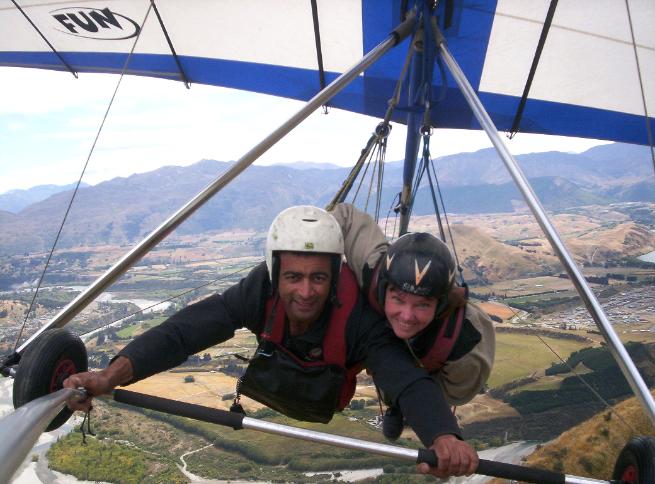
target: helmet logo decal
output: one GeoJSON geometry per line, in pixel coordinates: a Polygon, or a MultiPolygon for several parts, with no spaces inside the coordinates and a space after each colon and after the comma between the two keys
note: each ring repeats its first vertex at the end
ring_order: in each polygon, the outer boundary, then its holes
{"type": "Polygon", "coordinates": [[[418,262],[415,258],[415,267],[416,285],[419,286],[421,282],[421,281],[427,273],[428,270],[431,264],[432,260],[428,261],[428,263],[424,266],[422,270],[419,270],[418,263],[418,262]]]}
{"type": "Polygon", "coordinates": [[[314,249],[314,243],[312,242],[305,242],[304,247],[305,245],[305,249],[311,250],[314,249]]]}
{"type": "Polygon", "coordinates": [[[390,258],[387,252],[386,259],[386,267],[387,271],[389,270],[394,257],[395,257],[395,254],[393,254],[390,258]]]}

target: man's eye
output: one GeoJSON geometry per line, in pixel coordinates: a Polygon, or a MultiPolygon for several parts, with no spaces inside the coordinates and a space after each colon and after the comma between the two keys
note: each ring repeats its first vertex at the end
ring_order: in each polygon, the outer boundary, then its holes
{"type": "Polygon", "coordinates": [[[327,281],[327,276],[323,275],[314,275],[313,279],[314,279],[315,282],[323,282],[327,281]]]}

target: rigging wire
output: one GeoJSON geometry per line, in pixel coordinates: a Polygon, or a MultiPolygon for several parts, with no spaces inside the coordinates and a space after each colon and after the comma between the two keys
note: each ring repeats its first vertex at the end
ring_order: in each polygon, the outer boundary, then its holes
{"type": "Polygon", "coordinates": [[[454,238],[448,218],[446,209],[441,189],[438,180],[437,173],[430,152],[429,146],[432,133],[432,126],[429,118],[430,108],[430,104],[426,102],[426,109],[424,115],[423,125],[421,129],[423,145],[422,155],[417,172],[417,174],[410,199],[410,207],[413,207],[424,172],[426,173],[429,184],[433,205],[442,242],[447,243],[447,241],[440,216],[439,204],[436,199],[434,185],[436,185],[437,190],[447,228],[451,246],[462,285],[466,284],[464,278],[462,266],[460,264],[454,238]]]}
{"type": "MultiPolygon", "coordinates": [[[[378,124],[361,153],[359,158],[344,181],[341,187],[331,202],[327,205],[326,210],[331,211],[337,203],[344,202],[348,195],[365,162],[367,163],[367,167],[362,177],[363,180],[367,172],[369,163],[376,152],[377,158],[384,161],[386,152],[386,141],[392,127],[390,123],[391,118],[396,107],[399,103],[402,86],[408,70],[413,53],[412,43],[411,42],[409,48],[406,54],[404,63],[395,86],[394,91],[388,102],[388,106],[383,120],[378,124]]],[[[379,207],[381,199],[381,193],[382,179],[378,179],[379,185],[377,206],[379,207]]],[[[383,165],[378,171],[383,175],[384,171],[383,165]]],[[[376,222],[379,217],[379,208],[376,211],[376,222]]],[[[357,191],[358,192],[362,182],[360,181],[357,191]]],[[[356,192],[354,198],[358,197],[356,192]]]]}
{"type": "Polygon", "coordinates": [[[251,269],[262,261],[258,261],[257,263],[243,267],[228,274],[225,274],[219,277],[195,287],[182,292],[143,308],[109,322],[79,335],[80,337],[85,336],[111,325],[128,318],[153,308],[159,305],[173,300],[219,281],[227,278],[244,271],[247,269],[251,269]]]}
{"type": "Polygon", "coordinates": [[[581,374],[580,374],[553,349],[541,336],[537,334],[536,337],[559,359],[562,363],[566,365],[573,374],[580,379],[580,380],[609,410],[612,414],[613,412],[625,426],[634,433],[636,433],[635,428],[631,425],[617,412],[613,410],[611,406],[589,383],[585,381],[581,374]]]}
{"type": "MultiPolygon", "coordinates": [[[[535,334],[542,344],[551,351],[556,358],[564,365],[582,382],[584,386],[588,388],[609,411],[611,413],[617,416],[622,423],[630,430],[634,433],[637,431],[613,408],[583,377],[582,374],[579,373],[565,360],[539,335],[535,334]]],[[[515,317],[520,319],[519,315],[511,305],[506,304],[506,307],[509,308],[515,317]]]]}
{"type": "Polygon", "coordinates": [[[540,59],[552,22],[558,2],[558,0],[551,0],[547,14],[533,59],[526,83],[508,136],[509,140],[513,138],[519,130],[520,124],[531,86],[533,82],[540,59]]]}
{"type": "Polygon", "coordinates": [[[638,76],[642,101],[644,112],[648,141],[654,170],[655,172],[655,156],[654,139],[647,106],[642,76],[636,42],[634,34],[634,29],[628,0],[625,0],[625,2],[633,48],[638,76]]]}
{"type": "MultiPolygon", "coordinates": [[[[313,23],[315,41],[319,78],[320,91],[324,89],[326,85],[323,61],[321,38],[319,24],[318,8],[316,0],[311,0],[312,17],[313,23]]],[[[323,104],[324,114],[328,114],[329,103],[323,104]]]]}
{"type": "Polygon", "coordinates": [[[443,198],[435,168],[434,167],[433,160],[430,160],[432,164],[432,170],[434,174],[435,183],[437,187],[437,192],[440,199],[445,221],[449,236],[450,242],[452,246],[458,270],[460,274],[460,278],[462,282],[464,282],[463,273],[463,269],[460,264],[458,257],[458,252],[456,248],[455,241],[452,233],[451,226],[448,219],[447,212],[443,198]]]}
{"type": "Polygon", "coordinates": [[[378,159],[381,161],[378,165],[378,175],[377,194],[375,212],[375,218],[376,222],[379,221],[382,193],[383,188],[384,170],[386,158],[386,145],[387,141],[385,138],[384,145],[384,150],[380,153],[378,159]]]}
{"type": "Polygon", "coordinates": [[[61,55],[49,41],[24,11],[18,4],[15,0],[11,0],[12,2],[20,12],[26,19],[41,37],[68,70],[68,71],[72,73],[75,78],[78,78],[78,74],[64,59],[61,55]]]}
{"type": "MultiPolygon", "coordinates": [[[[374,165],[371,171],[369,186],[366,201],[364,208],[364,212],[368,212],[368,207],[370,200],[373,188],[376,171],[376,167],[382,163],[382,159],[381,161],[380,158],[376,158],[374,165]]],[[[386,145],[385,141],[382,141],[382,144],[378,144],[376,152],[379,156],[383,156],[386,151],[386,145]]],[[[379,191],[377,191],[376,198],[376,206],[379,205],[379,200],[381,195],[379,191]]],[[[377,185],[379,187],[379,179],[377,185]]],[[[379,170],[377,172],[379,175],[379,170]]],[[[377,217],[375,220],[377,221],[377,217]]]]}
{"type": "Polygon", "coordinates": [[[398,211],[394,210],[399,200],[400,193],[396,193],[396,194],[391,202],[385,221],[385,225],[384,232],[385,236],[390,237],[386,234],[388,234],[388,224],[390,217],[391,212],[394,211],[395,215],[393,228],[391,234],[391,238],[395,234],[398,218],[398,211]]]}
{"type": "Polygon", "coordinates": [[[66,210],[54,241],[45,263],[44,268],[40,276],[35,290],[14,346],[14,352],[16,351],[30,314],[32,311],[40,288],[52,257],[77,194],[84,175],[95,149],[96,145],[114,101],[124,75],[126,71],[142,31],[144,25],[152,8],[152,4],[150,4],[142,21],[141,26],[130,51],[123,66],[123,68],[111,98],[93,142],[80,175],[66,210]]]}
{"type": "Polygon", "coordinates": [[[163,33],[170,49],[177,66],[181,78],[186,88],[190,90],[190,81],[186,75],[174,46],[163,21],[163,20],[155,3],[155,0],[150,0],[152,6],[158,20],[163,33]]]}

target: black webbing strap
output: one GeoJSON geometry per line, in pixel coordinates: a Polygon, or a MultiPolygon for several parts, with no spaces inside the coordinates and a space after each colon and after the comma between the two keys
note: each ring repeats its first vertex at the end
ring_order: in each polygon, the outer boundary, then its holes
{"type": "Polygon", "coordinates": [[[63,58],[45,36],[33,22],[29,17],[17,3],[16,0],[11,0],[12,2],[20,12],[32,26],[46,43],[68,70],[73,74],[75,78],[78,78],[78,74],[63,58]]]}
{"type": "Polygon", "coordinates": [[[123,403],[175,415],[229,427],[238,430],[243,428],[243,414],[202,406],[134,392],[119,389],[114,391],[113,397],[116,402],[123,403]]]}
{"type": "MultiPolygon", "coordinates": [[[[314,32],[318,66],[319,74],[319,78],[320,90],[324,89],[326,85],[325,78],[325,74],[323,62],[321,42],[317,4],[316,0],[311,0],[312,15],[313,21],[314,32]]],[[[330,105],[327,103],[323,105],[326,115],[327,113],[327,107],[330,105]]]]}
{"type": "Polygon", "coordinates": [[[153,8],[165,37],[175,61],[181,78],[184,83],[186,88],[189,89],[190,87],[190,82],[185,73],[183,69],[175,49],[165,26],[162,18],[155,3],[155,0],[151,0],[151,4],[153,8]]]}
{"type": "Polygon", "coordinates": [[[514,118],[509,137],[511,139],[518,132],[524,109],[535,74],[552,21],[557,6],[558,0],[551,0],[551,1],[543,27],[541,34],[531,67],[517,111],[514,118]]]}
{"type": "Polygon", "coordinates": [[[362,168],[378,141],[379,137],[375,134],[372,134],[367,143],[365,148],[362,150],[359,158],[342,184],[341,188],[339,190],[335,195],[330,203],[326,207],[326,211],[332,211],[336,205],[336,204],[344,202],[362,168]]]}

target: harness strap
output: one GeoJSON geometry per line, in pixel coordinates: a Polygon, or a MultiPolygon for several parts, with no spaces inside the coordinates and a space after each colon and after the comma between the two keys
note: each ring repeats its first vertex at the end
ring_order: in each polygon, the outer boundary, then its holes
{"type": "Polygon", "coordinates": [[[460,334],[465,314],[466,305],[452,311],[444,317],[442,325],[436,338],[428,353],[420,360],[423,366],[432,372],[440,369],[444,365],[454,346],[460,334]]]}

